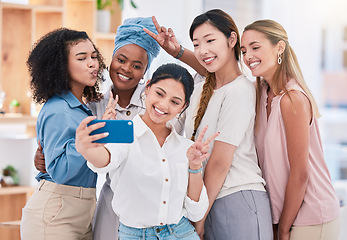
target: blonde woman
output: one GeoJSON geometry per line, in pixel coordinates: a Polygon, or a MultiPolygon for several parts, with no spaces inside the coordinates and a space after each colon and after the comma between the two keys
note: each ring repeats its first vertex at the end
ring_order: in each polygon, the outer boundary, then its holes
{"type": "Polygon", "coordinates": [[[306,239],[315,240],[331,240],[338,239],[339,227],[339,203],[333,188],[328,170],[324,159],[317,121],[319,114],[316,103],[304,80],[295,54],[288,41],[287,33],[281,25],[271,20],[261,20],[248,25],[245,29],[241,40],[242,44],[241,49],[244,62],[252,72],[253,76],[257,77],[257,89],[258,95],[256,129],[256,144],[260,165],[267,184],[267,189],[269,193],[272,206],[272,215],[274,227],[275,239],[288,240],[306,239]]]}

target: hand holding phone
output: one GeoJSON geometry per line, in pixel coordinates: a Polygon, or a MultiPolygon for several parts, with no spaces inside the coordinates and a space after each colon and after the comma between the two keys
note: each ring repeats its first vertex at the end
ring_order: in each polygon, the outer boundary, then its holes
{"type": "Polygon", "coordinates": [[[132,143],[134,140],[133,122],[130,120],[96,120],[98,119],[91,121],[88,125],[88,126],[99,122],[106,122],[105,126],[101,128],[95,130],[90,133],[90,135],[91,135],[108,132],[110,134],[106,137],[95,141],[95,142],[100,143],[132,143]]]}

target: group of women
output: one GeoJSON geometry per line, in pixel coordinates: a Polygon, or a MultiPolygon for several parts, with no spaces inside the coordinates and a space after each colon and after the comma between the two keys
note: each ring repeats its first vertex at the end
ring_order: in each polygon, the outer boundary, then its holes
{"type": "Polygon", "coordinates": [[[159,25],[155,18],[143,18],[127,19],[118,29],[109,73],[113,84],[109,92],[100,100],[97,87],[104,65],[101,55],[88,37],[80,32],[64,29],[57,30],[43,37],[31,52],[28,61],[34,100],[45,103],[38,118],[37,134],[45,159],[45,169],[36,177],[41,183],[23,210],[21,229],[22,239],[93,239],[116,239],[204,239],[208,240],[247,239],[338,239],[339,227],[339,204],[324,160],[317,122],[319,113],[313,97],[305,83],[294,52],[290,46],[286,32],[280,24],[271,20],[260,20],[246,26],[241,38],[234,20],[226,13],[218,9],[205,12],[194,19],[189,32],[195,51],[190,51],[179,44],[172,30],[159,25]],[[92,114],[104,119],[133,119],[135,139],[133,144],[102,144],[93,142],[108,134],[88,135],[92,130],[102,127],[102,123],[88,125],[94,118],[92,114]],[[204,80],[196,84],[187,70],[175,64],[165,64],[158,68],[146,85],[139,84],[152,61],[158,54],[160,47],[174,57],[191,66],[204,80]],[[94,213],[96,176],[94,172],[107,173],[107,178],[99,197],[92,230],[92,218],[94,213]],[[256,79],[255,85],[242,72],[240,65],[241,58],[256,79]],[[185,137],[178,135],[184,131],[185,137]]]}

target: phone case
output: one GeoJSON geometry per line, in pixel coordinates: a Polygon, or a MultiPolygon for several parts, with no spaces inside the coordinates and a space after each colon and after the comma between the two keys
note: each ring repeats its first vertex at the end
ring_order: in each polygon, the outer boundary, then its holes
{"type": "Polygon", "coordinates": [[[108,132],[109,134],[107,137],[100,139],[94,142],[103,143],[131,143],[134,141],[133,122],[130,120],[92,120],[88,125],[88,126],[94,124],[98,122],[106,122],[106,124],[104,127],[97,129],[90,133],[90,135],[98,134],[101,133],[108,132]]]}

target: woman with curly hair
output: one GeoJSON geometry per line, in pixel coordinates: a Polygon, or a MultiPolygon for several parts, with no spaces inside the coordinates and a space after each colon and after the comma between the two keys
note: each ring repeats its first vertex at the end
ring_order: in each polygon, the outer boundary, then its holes
{"type": "Polygon", "coordinates": [[[105,66],[101,55],[85,32],[77,31],[61,28],[48,33],[37,42],[30,54],[27,63],[31,77],[30,83],[33,94],[33,100],[38,103],[45,103],[37,119],[37,138],[43,148],[47,172],[37,174],[36,179],[40,182],[38,187],[26,205],[23,210],[21,225],[21,238],[25,240],[30,239],[92,239],[92,220],[94,213],[96,198],[96,185],[97,175],[89,169],[83,156],[76,151],[75,144],[75,132],[82,119],[93,114],[83,101],[97,101],[102,97],[98,90],[98,84],[102,78],[102,72],[105,66]]]}
{"type": "MultiPolygon", "coordinates": [[[[137,17],[135,18],[129,18],[124,20],[123,24],[118,27],[114,43],[115,44],[112,58],[108,72],[104,72],[104,76],[109,75],[112,84],[101,100],[97,102],[88,102],[87,104],[93,114],[99,118],[105,119],[132,120],[138,113],[144,113],[145,107],[141,95],[145,87],[141,82],[154,59],[159,54],[160,48],[156,41],[144,32],[143,27],[152,31],[156,31],[155,27],[150,17],[137,17]]],[[[118,218],[112,209],[111,202],[113,196],[113,192],[110,186],[110,178],[106,174],[106,180],[101,190],[97,200],[97,204],[94,216],[93,227],[93,239],[98,240],[109,239],[118,240],[118,227],[119,223],[118,218]]],[[[41,151],[42,147],[40,145],[35,155],[35,167],[41,172],[46,173],[44,156],[41,151]]],[[[102,181],[104,177],[99,175],[98,181],[102,181]]]]}

